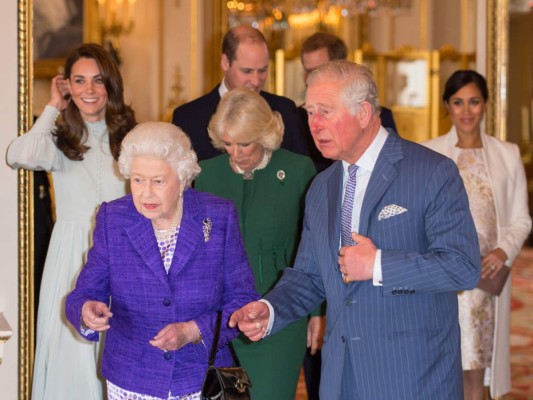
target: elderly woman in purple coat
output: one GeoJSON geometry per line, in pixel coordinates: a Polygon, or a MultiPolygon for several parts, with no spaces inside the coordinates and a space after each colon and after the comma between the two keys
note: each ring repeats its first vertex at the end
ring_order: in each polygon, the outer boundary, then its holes
{"type": "Polygon", "coordinates": [[[119,160],[120,171],[131,183],[131,195],[101,205],[97,217],[93,246],[89,251],[87,263],[78,278],[75,290],[66,299],[67,317],[80,334],[89,340],[99,341],[99,332],[107,331],[101,372],[107,381],[108,399],[199,399],[201,387],[206,370],[218,312],[222,312],[222,325],[215,365],[231,366],[233,362],[228,344],[238,333],[226,325],[232,312],[258,297],[240,234],[236,210],[231,202],[190,188],[191,183],[200,170],[186,134],[174,125],[161,122],[148,122],[137,125],[124,139],[119,160]]]}

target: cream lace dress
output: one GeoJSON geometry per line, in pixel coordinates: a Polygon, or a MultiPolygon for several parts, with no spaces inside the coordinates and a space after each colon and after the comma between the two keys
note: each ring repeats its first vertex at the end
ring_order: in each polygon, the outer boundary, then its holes
{"type": "MultiPolygon", "coordinates": [[[[459,306],[459,317],[461,336],[462,370],[484,369],[491,366],[493,343],[494,319],[494,300],[492,295],[478,289],[460,292],[458,296],[459,306]]],[[[472,149],[461,149],[457,162],[468,195],[471,211],[476,228],[480,245],[480,251],[482,257],[496,247],[497,239],[497,231],[496,216],[493,195],[484,159],[482,147],[472,149]]]]}

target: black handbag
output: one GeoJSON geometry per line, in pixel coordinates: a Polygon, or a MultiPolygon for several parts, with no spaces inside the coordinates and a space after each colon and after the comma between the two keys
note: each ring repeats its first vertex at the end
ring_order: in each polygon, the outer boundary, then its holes
{"type": "Polygon", "coordinates": [[[250,380],[245,370],[241,367],[229,367],[219,368],[214,366],[214,364],[220,332],[221,318],[220,311],[217,316],[217,323],[210,354],[208,367],[201,390],[201,400],[251,400],[249,389],[252,385],[250,380]]]}

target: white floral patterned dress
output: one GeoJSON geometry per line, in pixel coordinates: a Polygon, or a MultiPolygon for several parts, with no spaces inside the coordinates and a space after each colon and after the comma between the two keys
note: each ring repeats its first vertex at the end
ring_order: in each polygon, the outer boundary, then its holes
{"type": "MultiPolygon", "coordinates": [[[[493,296],[479,289],[460,292],[458,296],[459,306],[459,318],[461,334],[462,370],[484,369],[491,366],[494,325],[494,300],[493,296]]],[[[457,164],[469,198],[470,208],[476,228],[480,245],[480,251],[482,257],[494,248],[497,242],[497,230],[496,215],[492,190],[484,159],[482,148],[470,148],[468,149],[461,149],[457,160],[457,164]]]]}

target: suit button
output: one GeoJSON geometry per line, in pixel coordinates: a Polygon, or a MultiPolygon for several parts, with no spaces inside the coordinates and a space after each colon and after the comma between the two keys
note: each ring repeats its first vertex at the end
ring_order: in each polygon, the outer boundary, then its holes
{"type": "Polygon", "coordinates": [[[398,291],[397,290],[393,290],[391,293],[393,294],[391,295],[397,295],[398,293],[398,291]]]}
{"type": "Polygon", "coordinates": [[[345,305],[349,306],[353,303],[352,302],[351,300],[345,300],[345,305]]]}
{"type": "Polygon", "coordinates": [[[409,292],[410,294],[414,294],[415,292],[414,288],[413,290],[412,288],[409,292]]]}
{"type": "Polygon", "coordinates": [[[163,301],[164,306],[170,306],[171,302],[171,300],[167,298],[166,297],[163,301]]]}
{"type": "Polygon", "coordinates": [[[346,338],[343,336],[341,336],[341,340],[344,344],[346,342],[346,338]]]}
{"type": "Polygon", "coordinates": [[[163,353],[165,354],[163,355],[165,360],[169,360],[173,357],[172,356],[168,351],[163,353]]]}

